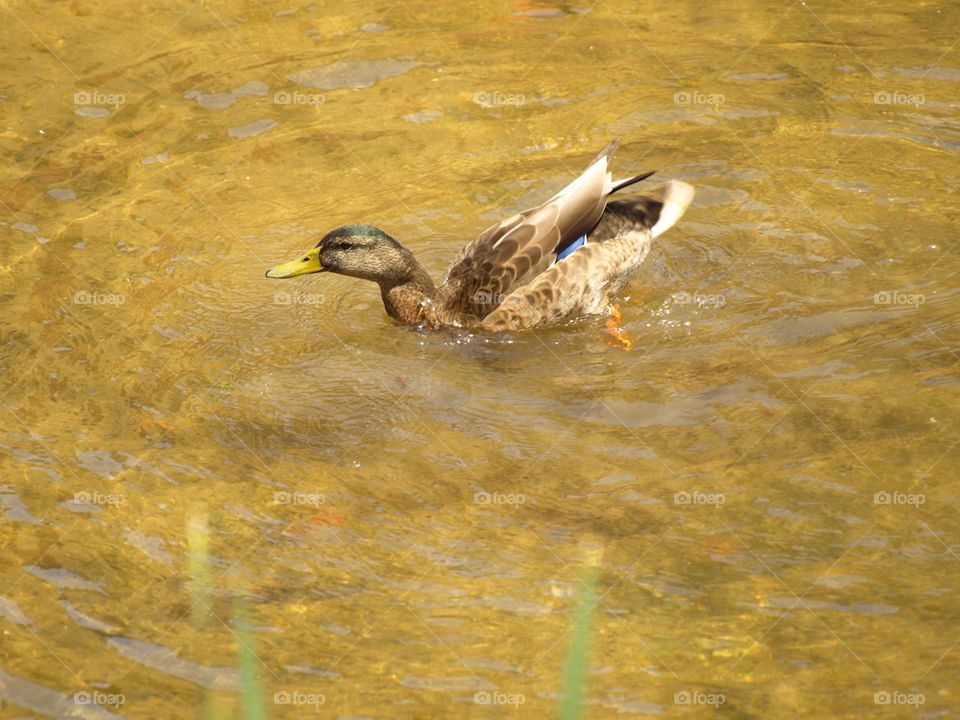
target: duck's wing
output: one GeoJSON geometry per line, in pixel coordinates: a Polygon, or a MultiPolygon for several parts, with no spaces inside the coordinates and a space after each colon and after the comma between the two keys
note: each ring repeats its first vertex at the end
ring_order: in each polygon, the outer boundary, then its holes
{"type": "Polygon", "coordinates": [[[498,222],[461,250],[442,280],[437,300],[445,312],[464,317],[483,318],[497,308],[502,300],[515,289],[538,275],[555,262],[558,256],[592,230],[602,216],[609,194],[649,176],[650,173],[614,182],[607,169],[618,143],[614,140],[597,156],[584,173],[545,203],[498,222]]]}
{"type": "Polygon", "coordinates": [[[611,298],[621,292],[647,255],[653,238],[657,237],[674,224],[689,206],[694,194],[693,188],[684,182],[671,181],[664,189],[662,199],[643,197],[609,203],[600,222],[590,235],[589,242],[568,257],[556,263],[505,297],[497,308],[483,319],[482,327],[493,331],[518,330],[544,324],[551,324],[582,315],[604,312],[611,298]]]}

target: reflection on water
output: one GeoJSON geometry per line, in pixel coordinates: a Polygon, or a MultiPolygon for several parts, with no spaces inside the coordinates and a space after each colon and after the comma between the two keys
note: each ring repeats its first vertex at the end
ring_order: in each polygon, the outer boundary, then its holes
{"type": "Polygon", "coordinates": [[[0,399],[0,610],[0,717],[199,717],[203,694],[223,718],[239,713],[235,598],[248,600],[269,717],[549,717],[557,708],[583,556],[602,552],[590,641],[585,716],[957,717],[956,491],[947,483],[957,454],[957,291],[958,9],[946,4],[876,6],[658,3],[633,9],[526,2],[441,7],[419,3],[126,5],[83,0],[5,8],[0,187],[0,399]],[[698,186],[697,200],[680,225],[661,239],[621,305],[632,352],[610,348],[596,320],[503,339],[420,333],[391,324],[374,287],[344,277],[312,276],[279,289],[262,272],[343,222],[372,221],[406,242],[437,277],[465,242],[493,220],[550,196],[616,135],[618,175],[654,168],[698,186]],[[209,620],[198,623],[187,542],[190,517],[209,522],[209,620]]]}

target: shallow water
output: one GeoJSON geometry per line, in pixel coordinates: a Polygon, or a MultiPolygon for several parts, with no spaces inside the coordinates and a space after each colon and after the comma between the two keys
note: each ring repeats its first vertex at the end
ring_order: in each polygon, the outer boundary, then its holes
{"type": "Polygon", "coordinates": [[[204,701],[221,717],[239,716],[235,598],[247,598],[268,717],[552,717],[558,705],[579,578],[599,556],[584,717],[960,717],[957,490],[957,286],[960,58],[958,5],[652,2],[637,6],[506,3],[124,4],[79,0],[4,6],[0,146],[0,368],[0,633],[0,717],[198,718],[204,701]],[[384,315],[375,286],[336,276],[266,282],[263,271],[312,245],[326,229],[351,221],[373,222],[405,241],[438,277],[460,246],[497,218],[544,199],[568,182],[611,137],[623,139],[614,167],[619,176],[651,169],[695,184],[699,195],[682,222],[659,240],[620,308],[633,350],[613,348],[600,319],[498,340],[401,330],[384,315]],[[200,537],[209,532],[211,613],[191,592],[189,537],[200,537]]]}

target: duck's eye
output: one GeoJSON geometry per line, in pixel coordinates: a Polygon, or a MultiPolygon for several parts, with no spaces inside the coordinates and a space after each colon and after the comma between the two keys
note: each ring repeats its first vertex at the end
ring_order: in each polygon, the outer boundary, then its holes
{"type": "Polygon", "coordinates": [[[346,250],[350,248],[351,244],[347,242],[340,242],[335,245],[335,249],[340,250],[346,250]]]}

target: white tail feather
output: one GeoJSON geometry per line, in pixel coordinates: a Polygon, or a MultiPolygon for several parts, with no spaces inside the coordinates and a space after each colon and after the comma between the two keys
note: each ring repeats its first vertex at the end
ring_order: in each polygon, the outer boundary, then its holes
{"type": "Polygon", "coordinates": [[[662,234],[674,225],[684,213],[693,199],[695,192],[693,186],[679,180],[672,180],[666,185],[663,198],[663,204],[658,220],[651,229],[651,236],[655,238],[662,234]]]}

